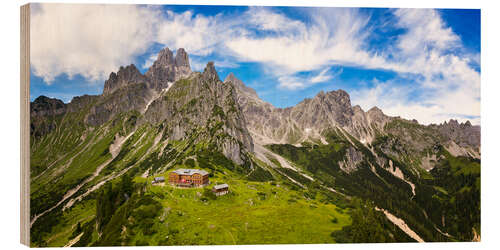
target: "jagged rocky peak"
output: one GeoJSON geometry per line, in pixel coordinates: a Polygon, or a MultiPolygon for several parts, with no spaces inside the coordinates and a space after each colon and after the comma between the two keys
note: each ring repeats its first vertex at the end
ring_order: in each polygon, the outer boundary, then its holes
{"type": "Polygon", "coordinates": [[[335,105],[343,107],[348,113],[352,114],[352,108],[349,94],[345,91],[341,89],[340,89],[336,91],[334,91],[324,92],[323,90],[318,93],[313,99],[326,104],[335,105]]]}
{"type": "Polygon", "coordinates": [[[207,64],[202,75],[203,75],[203,79],[209,81],[220,81],[218,74],[215,68],[213,60],[207,63],[207,64]]]}
{"type": "Polygon", "coordinates": [[[193,135],[194,130],[197,134],[195,139],[196,143],[203,141],[213,145],[228,158],[238,164],[243,164],[247,159],[246,152],[253,152],[253,142],[247,128],[245,119],[237,102],[237,96],[232,83],[221,83],[213,62],[209,62],[202,73],[194,73],[181,84],[175,83],[164,96],[151,103],[144,115],[145,120],[154,124],[163,123],[165,128],[165,136],[174,140],[184,140],[193,135]]]}
{"type": "Polygon", "coordinates": [[[105,82],[103,91],[103,95],[108,95],[116,90],[129,84],[138,83],[143,83],[148,81],[145,76],[141,74],[134,64],[132,64],[125,67],[121,66],[117,73],[112,72],[109,77],[105,82]]]}
{"type": "Polygon", "coordinates": [[[248,87],[239,79],[231,72],[225,79],[224,81],[225,83],[230,82],[234,83],[233,84],[238,90],[247,94],[249,94],[255,97],[257,97],[257,94],[255,90],[249,87],[248,87]]]}
{"type": "Polygon", "coordinates": [[[456,120],[450,119],[449,123],[445,121],[444,123],[437,126],[438,130],[444,135],[453,140],[460,146],[467,146],[480,147],[480,126],[476,125],[472,125],[470,121],[464,123],[460,123],[456,120]]]}
{"type": "Polygon", "coordinates": [[[182,78],[189,76],[191,73],[191,66],[189,66],[189,57],[184,48],[179,48],[176,53],[175,56],[175,79],[176,81],[182,78]]]}
{"type": "Polygon", "coordinates": [[[385,124],[391,120],[392,118],[386,115],[382,112],[382,110],[375,106],[366,112],[367,117],[371,123],[375,123],[374,124],[381,129],[383,128],[385,124]]]}
{"type": "Polygon", "coordinates": [[[176,53],[175,60],[175,64],[177,67],[181,67],[185,66],[190,67],[188,54],[186,52],[184,48],[179,48],[176,53]]]}
{"type": "Polygon", "coordinates": [[[189,62],[189,58],[188,55],[184,49],[185,48],[179,48],[176,53],[175,60],[176,69],[175,74],[175,80],[177,80],[185,77],[190,75],[192,73],[189,62]]]}
{"type": "Polygon", "coordinates": [[[175,82],[175,68],[174,59],[172,51],[168,48],[163,48],[159,53],[157,59],[145,74],[150,81],[150,88],[160,90],[168,87],[169,82],[175,82]]]}
{"type": "Polygon", "coordinates": [[[472,125],[470,121],[468,120],[464,123],[459,123],[458,120],[454,119],[450,119],[449,122],[444,122],[443,126],[454,127],[462,127],[460,128],[472,127],[472,125]]]}
{"type": "Polygon", "coordinates": [[[473,126],[469,120],[466,120],[468,121],[461,123],[457,121],[459,120],[454,119],[450,119],[448,122],[446,121],[438,126],[442,128],[453,129],[467,129],[474,128],[478,128],[481,126],[474,125],[473,126]]]}
{"type": "Polygon", "coordinates": [[[385,118],[387,117],[383,112],[382,110],[375,106],[373,107],[367,111],[367,115],[371,118],[376,120],[380,120],[385,118]]]}
{"type": "Polygon", "coordinates": [[[172,65],[175,63],[174,60],[173,52],[167,47],[166,47],[159,52],[157,60],[153,63],[159,65],[164,65],[164,66],[168,65],[172,65]]]}
{"type": "Polygon", "coordinates": [[[236,86],[239,86],[244,85],[242,81],[240,79],[236,78],[236,77],[231,71],[231,73],[227,75],[224,81],[225,82],[230,82],[228,81],[234,82],[232,83],[236,86]]]}
{"type": "Polygon", "coordinates": [[[306,103],[308,107],[304,111],[306,117],[310,126],[320,123],[322,127],[326,127],[329,124],[336,124],[342,127],[351,124],[351,119],[353,115],[353,111],[348,93],[343,90],[339,89],[340,90],[327,92],[321,91],[310,101],[306,103]]]}
{"type": "Polygon", "coordinates": [[[363,109],[360,107],[362,106],[356,105],[352,107],[354,113],[364,113],[363,109]]]}
{"type": "Polygon", "coordinates": [[[368,111],[369,113],[378,114],[382,114],[383,116],[383,111],[379,108],[376,106],[373,107],[369,110],[368,111]]]}
{"type": "Polygon", "coordinates": [[[171,83],[188,76],[192,73],[189,62],[189,57],[186,51],[182,48],[177,49],[175,57],[172,51],[167,47],[159,52],[157,59],[145,74],[150,81],[150,87],[157,90],[160,90],[168,87],[169,83],[171,83]]]}

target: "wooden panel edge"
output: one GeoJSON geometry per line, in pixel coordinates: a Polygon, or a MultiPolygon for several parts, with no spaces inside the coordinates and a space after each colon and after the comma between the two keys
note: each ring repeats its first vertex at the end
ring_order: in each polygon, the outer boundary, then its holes
{"type": "Polygon", "coordinates": [[[29,100],[30,84],[30,7],[29,3],[21,6],[20,13],[20,109],[20,128],[21,137],[20,146],[20,154],[21,170],[20,176],[21,180],[20,205],[21,210],[20,213],[20,239],[21,243],[27,246],[30,246],[30,171],[30,132],[29,128],[30,120],[30,102],[29,100]]]}

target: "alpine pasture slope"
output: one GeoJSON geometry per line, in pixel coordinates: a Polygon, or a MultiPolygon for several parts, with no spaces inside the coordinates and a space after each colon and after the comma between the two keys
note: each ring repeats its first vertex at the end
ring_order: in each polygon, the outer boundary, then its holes
{"type": "Polygon", "coordinates": [[[30,106],[31,178],[30,203],[31,246],[83,246],[325,243],[347,242],[471,241],[480,239],[480,127],[452,120],[438,125],[421,125],[417,121],[388,116],[375,107],[365,112],[358,106],[352,107],[348,93],[342,90],[320,93],[289,108],[278,108],[260,99],[255,91],[248,87],[232,73],[222,82],[210,61],[202,72],[192,72],[189,63],[189,57],[184,49],[177,49],[176,55],[166,47],[144,75],[132,64],[110,74],[101,95],[76,97],[69,103],[40,95],[30,106]],[[181,189],[166,185],[151,185],[153,177],[163,176],[168,180],[168,172],[178,168],[197,168],[209,171],[211,185],[203,188],[181,189]],[[222,183],[230,184],[229,195],[217,197],[210,191],[210,186],[222,183]]]}

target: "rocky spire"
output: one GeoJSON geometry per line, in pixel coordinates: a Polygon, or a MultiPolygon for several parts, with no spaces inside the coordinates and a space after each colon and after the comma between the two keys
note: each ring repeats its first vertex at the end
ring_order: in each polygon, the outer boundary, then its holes
{"type": "Polygon", "coordinates": [[[208,62],[204,70],[203,74],[203,78],[204,80],[213,81],[220,81],[218,74],[215,68],[214,63],[215,62],[212,61],[208,62]]]}
{"type": "Polygon", "coordinates": [[[188,54],[186,52],[184,49],[185,48],[179,48],[176,53],[175,60],[175,64],[177,67],[181,67],[185,66],[190,67],[188,54]]]}
{"type": "Polygon", "coordinates": [[[474,126],[468,121],[464,123],[460,123],[455,119],[451,119],[447,122],[445,121],[444,123],[437,126],[438,129],[442,134],[451,139],[461,146],[465,146],[470,145],[470,146],[479,147],[481,138],[480,137],[480,126],[474,126]]]}
{"type": "Polygon", "coordinates": [[[159,53],[157,59],[153,64],[148,70],[145,75],[149,79],[150,83],[150,88],[158,90],[168,87],[169,82],[173,82],[175,79],[175,64],[174,57],[172,51],[168,48],[163,48],[159,53]]]}
{"type": "Polygon", "coordinates": [[[189,58],[188,55],[184,49],[185,48],[179,48],[176,53],[175,60],[175,80],[177,80],[185,77],[190,75],[192,73],[189,62],[189,58]]]}
{"type": "Polygon", "coordinates": [[[159,52],[157,59],[154,63],[155,64],[165,66],[174,65],[174,59],[173,52],[167,47],[166,47],[159,52]]]}
{"type": "Polygon", "coordinates": [[[175,58],[172,51],[168,48],[163,48],[159,53],[157,59],[149,69],[146,73],[146,75],[150,81],[150,88],[160,90],[168,87],[170,83],[174,82],[182,78],[189,76],[192,72],[190,67],[188,54],[186,52],[183,48],[179,48],[176,53],[175,58]]]}

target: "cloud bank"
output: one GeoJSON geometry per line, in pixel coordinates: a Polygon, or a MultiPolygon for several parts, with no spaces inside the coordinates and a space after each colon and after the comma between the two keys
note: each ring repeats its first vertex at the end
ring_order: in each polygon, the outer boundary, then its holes
{"type": "Polygon", "coordinates": [[[74,75],[79,74],[92,81],[102,80],[122,65],[127,65],[134,61],[135,56],[145,52],[147,47],[153,42],[156,31],[155,27],[160,13],[157,9],[140,7],[133,5],[99,5],[59,4],[38,4],[32,9],[31,22],[31,62],[33,73],[41,77],[49,84],[59,75],[67,74],[70,78],[74,75]]]}

